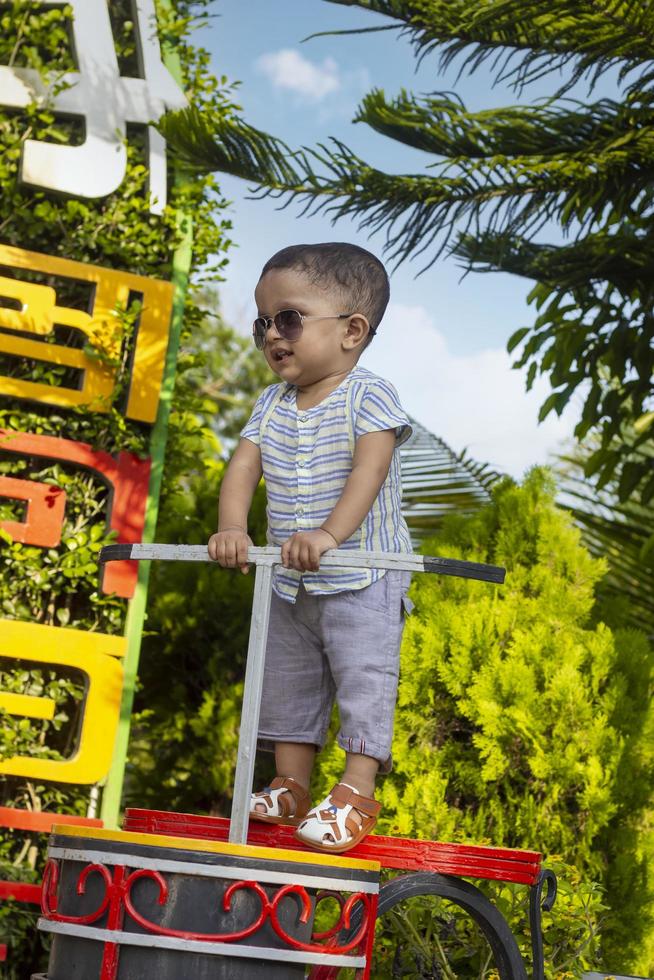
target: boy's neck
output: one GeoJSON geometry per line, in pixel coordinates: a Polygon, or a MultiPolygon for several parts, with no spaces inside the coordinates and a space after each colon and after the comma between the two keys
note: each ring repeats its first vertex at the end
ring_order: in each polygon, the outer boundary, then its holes
{"type": "Polygon", "coordinates": [[[296,404],[299,409],[305,410],[314,407],[320,403],[332,393],[342,382],[356,366],[356,363],[344,370],[328,376],[312,384],[296,388],[296,404]]]}

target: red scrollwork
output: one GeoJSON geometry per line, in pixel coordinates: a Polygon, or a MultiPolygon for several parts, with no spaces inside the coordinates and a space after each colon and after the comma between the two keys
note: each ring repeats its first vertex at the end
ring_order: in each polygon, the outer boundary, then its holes
{"type": "Polygon", "coordinates": [[[94,911],[85,915],[77,916],[64,915],[58,911],[58,902],[57,891],[59,883],[59,861],[49,858],[45,868],[42,891],[42,912],[45,917],[54,921],[81,924],[89,924],[97,920],[104,914],[108,907],[111,899],[114,886],[110,872],[103,864],[91,864],[82,869],[77,882],[76,891],[78,895],[84,895],[88,876],[94,872],[100,874],[105,884],[105,891],[100,906],[94,911]]]}
{"type": "Polygon", "coordinates": [[[367,933],[371,919],[371,903],[370,898],[367,894],[360,892],[350,895],[342,907],[339,919],[332,931],[332,936],[344,929],[349,928],[352,911],[357,902],[361,902],[364,908],[360,926],[355,935],[347,944],[339,945],[334,943],[324,944],[303,942],[288,934],[279,923],[277,912],[280,902],[289,894],[303,892],[307,902],[311,901],[302,887],[297,885],[288,885],[280,889],[272,899],[270,915],[271,924],[277,935],[290,947],[306,952],[319,952],[335,954],[343,954],[350,951],[359,945],[367,933]]]}
{"type": "Polygon", "coordinates": [[[333,899],[338,903],[340,910],[339,920],[328,930],[323,932],[314,931],[312,934],[312,940],[316,941],[321,940],[325,940],[333,937],[340,930],[340,919],[346,901],[343,895],[339,892],[328,890],[322,890],[317,893],[315,906],[316,910],[321,902],[329,899],[333,899]]]}
{"type": "MultiPolygon", "coordinates": [[[[81,870],[76,887],[77,894],[84,895],[89,876],[94,873],[101,876],[106,887],[101,904],[94,912],[81,916],[62,915],[58,910],[57,892],[60,878],[59,860],[49,859],[46,865],[43,882],[42,903],[43,916],[54,921],[81,924],[96,922],[109,909],[107,929],[121,929],[124,910],[139,925],[149,933],[186,940],[227,943],[242,940],[258,931],[269,918],[276,935],[289,947],[304,952],[319,952],[331,954],[346,954],[368,938],[375,919],[374,903],[365,892],[352,893],[346,900],[340,893],[328,891],[317,893],[315,905],[331,896],[339,903],[338,919],[328,931],[312,934],[311,940],[327,940],[327,942],[303,941],[289,934],[279,921],[279,906],[287,898],[292,895],[299,903],[298,923],[308,923],[314,910],[314,903],[304,887],[298,884],[281,886],[271,898],[258,882],[250,880],[235,881],[226,888],[222,897],[223,911],[230,912],[235,893],[243,891],[254,893],[260,902],[260,910],[255,920],[243,929],[227,933],[204,933],[167,927],[147,919],[135,906],[132,895],[133,886],[141,879],[151,879],[158,887],[157,903],[165,907],[169,897],[168,883],[160,872],[149,869],[137,869],[127,875],[125,866],[115,865],[113,875],[103,864],[91,863],[81,870]],[[360,924],[355,934],[348,942],[340,944],[334,937],[339,933],[350,928],[352,913],[358,902],[363,906],[360,924]]],[[[117,969],[118,943],[106,943],[107,963],[103,962],[102,980],[113,980],[117,969]]]]}
{"type": "Polygon", "coordinates": [[[230,909],[232,895],[238,890],[246,889],[255,893],[261,902],[261,909],[257,919],[246,928],[236,932],[226,933],[204,933],[174,929],[159,925],[146,918],[134,907],[131,895],[132,884],[139,878],[150,877],[158,881],[160,888],[159,904],[165,904],[167,897],[167,886],[158,872],[142,870],[131,874],[125,883],[124,904],[129,914],[141,927],[154,934],[183,939],[211,942],[234,942],[250,936],[262,926],[270,914],[270,906],[268,897],[263,889],[258,883],[251,881],[238,881],[229,886],[223,897],[223,907],[226,912],[230,909]]]}

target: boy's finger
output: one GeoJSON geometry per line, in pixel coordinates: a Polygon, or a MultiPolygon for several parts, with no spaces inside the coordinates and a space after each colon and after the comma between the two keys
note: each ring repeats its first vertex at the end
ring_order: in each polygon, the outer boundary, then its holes
{"type": "Polygon", "coordinates": [[[313,570],[313,554],[311,546],[307,542],[303,549],[303,565],[306,570],[313,570]]]}
{"type": "Polygon", "coordinates": [[[247,540],[242,539],[238,541],[237,550],[237,559],[238,563],[241,568],[247,564],[248,548],[248,544],[247,540]]]}

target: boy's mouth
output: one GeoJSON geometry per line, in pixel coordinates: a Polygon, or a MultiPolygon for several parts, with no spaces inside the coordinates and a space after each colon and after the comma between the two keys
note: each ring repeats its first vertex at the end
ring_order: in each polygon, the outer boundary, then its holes
{"type": "Polygon", "coordinates": [[[281,362],[292,356],[292,351],[281,348],[276,348],[272,353],[272,359],[277,363],[281,362]]]}

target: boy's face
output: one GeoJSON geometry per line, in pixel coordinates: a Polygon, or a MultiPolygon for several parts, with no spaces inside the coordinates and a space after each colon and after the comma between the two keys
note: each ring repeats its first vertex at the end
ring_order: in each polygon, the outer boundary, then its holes
{"type": "MultiPolygon", "coordinates": [[[[318,287],[303,271],[275,269],[266,273],[259,281],[255,290],[258,315],[271,317],[283,310],[295,310],[308,317],[320,316],[326,318],[304,320],[301,337],[293,342],[281,338],[274,324],[269,325],[263,352],[270,367],[282,380],[302,388],[350,369],[359,353],[360,343],[356,342],[359,329],[355,322],[353,330],[349,319],[335,319],[337,314],[357,312],[344,308],[340,290],[318,287]]],[[[362,318],[352,317],[353,322],[362,318]]]]}

